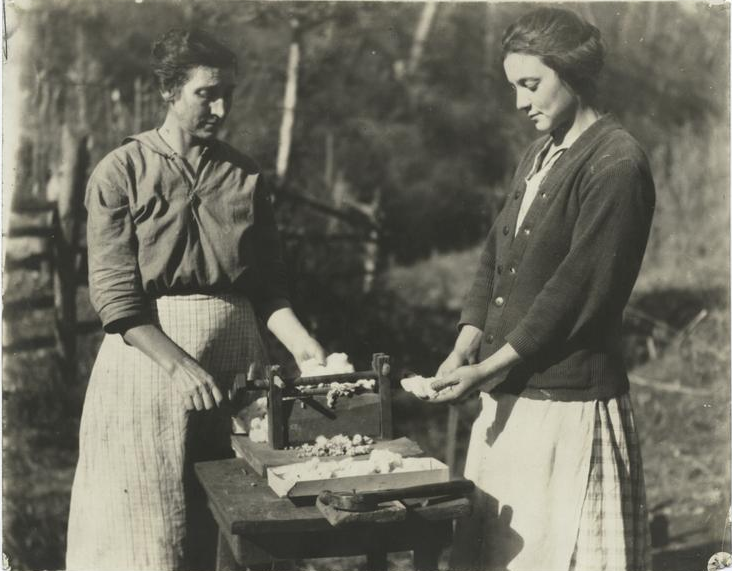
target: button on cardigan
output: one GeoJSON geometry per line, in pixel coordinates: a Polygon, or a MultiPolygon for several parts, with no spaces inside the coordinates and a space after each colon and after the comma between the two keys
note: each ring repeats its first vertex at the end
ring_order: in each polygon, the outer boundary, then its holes
{"type": "MultiPolygon", "coordinates": [[[[484,360],[508,341],[523,359],[505,374],[505,380],[493,390],[535,398],[559,400],[593,400],[617,397],[628,390],[628,380],[621,349],[622,314],[638,274],[648,238],[655,202],[655,189],[646,156],[635,139],[609,114],[596,121],[559,157],[540,185],[542,200],[533,200],[518,230],[516,226],[520,200],[508,200],[490,230],[471,289],[468,293],[459,324],[470,324],[484,331],[479,357],[484,360]],[[509,272],[496,272],[498,266],[512,268],[509,272]]],[[[549,140],[545,136],[531,145],[519,163],[508,195],[525,192],[526,180],[538,153],[549,140]]]]}
{"type": "Polygon", "coordinates": [[[89,283],[91,300],[107,332],[114,332],[122,324],[149,321],[150,298],[166,295],[240,293],[248,297],[265,320],[274,310],[288,305],[285,269],[270,200],[256,164],[223,142],[211,141],[204,150],[195,177],[188,176],[181,158],[166,145],[156,131],[152,130],[126,139],[123,145],[106,156],[94,170],[87,186],[85,202],[88,212],[89,283]]]}

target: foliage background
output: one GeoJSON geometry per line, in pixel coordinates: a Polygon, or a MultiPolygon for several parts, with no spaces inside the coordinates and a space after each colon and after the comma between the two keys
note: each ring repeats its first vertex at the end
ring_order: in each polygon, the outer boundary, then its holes
{"type": "MultiPolygon", "coordinates": [[[[151,39],[171,26],[194,23],[214,32],[240,56],[240,83],[224,137],[273,172],[278,145],[288,49],[297,19],[301,51],[297,105],[290,164],[277,201],[280,225],[294,231],[349,231],[355,227],[321,217],[284,198],[286,192],[334,203],[337,188],[350,202],[367,205],[379,199],[378,265],[375,286],[366,293],[349,269],[358,269],[362,246],[302,239],[287,241],[295,307],[329,350],[344,350],[361,364],[376,350],[392,354],[398,368],[430,373],[449,349],[460,304],[472,276],[480,242],[504,197],[504,190],[522,149],[536,134],[517,112],[500,66],[500,34],[508,23],[534,5],[506,3],[440,3],[414,71],[407,73],[423,3],[301,2],[91,2],[59,0],[9,5],[9,48],[18,83],[3,116],[17,113],[23,118],[12,138],[19,148],[11,186],[15,196],[44,193],[56,156],[60,128],[93,135],[93,163],[116,145],[133,125],[151,129],[163,115],[146,68],[151,39]],[[37,174],[26,148],[46,148],[49,173],[37,174]],[[43,106],[43,88],[51,84],[59,89],[50,109],[43,106]]],[[[617,115],[648,151],[657,187],[658,204],[650,243],[627,322],[627,358],[642,382],[633,389],[643,444],[651,508],[656,527],[670,521],[671,539],[656,547],[654,569],[700,569],[725,535],[724,522],[729,502],[729,6],[698,3],[602,3],[569,4],[601,29],[608,54],[601,92],[603,107],[617,115]],[[708,316],[692,333],[683,329],[703,308],[708,316]]],[[[69,492],[76,452],[76,432],[87,376],[101,337],[97,332],[81,341],[77,376],[70,385],[59,378],[51,353],[6,354],[3,360],[3,542],[15,569],[62,568],[69,492]]],[[[426,450],[443,456],[445,408],[426,408],[397,393],[396,414],[399,430],[418,439],[426,450]]],[[[49,287],[47,276],[35,271],[4,275],[4,298],[9,301],[49,287]]],[[[48,314],[39,309],[4,326],[33,333],[48,327],[48,314]]],[[[467,404],[462,415],[460,443],[463,452],[474,403],[467,404]]],[[[79,294],[81,312],[92,318],[83,286],[79,294]]]]}

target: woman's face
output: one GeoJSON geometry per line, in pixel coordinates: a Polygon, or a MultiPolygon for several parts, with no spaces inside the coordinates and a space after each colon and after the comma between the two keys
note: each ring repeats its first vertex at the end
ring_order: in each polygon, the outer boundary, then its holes
{"type": "Polygon", "coordinates": [[[191,69],[188,73],[188,79],[176,93],[164,91],[163,95],[169,102],[168,116],[173,118],[180,128],[195,138],[206,139],[214,138],[231,108],[232,95],[235,84],[235,75],[233,69],[199,66],[191,69]]]}
{"type": "Polygon", "coordinates": [[[506,56],[503,64],[507,79],[516,92],[516,109],[525,111],[530,119],[534,122],[536,129],[543,132],[552,131],[572,118],[577,108],[577,98],[574,93],[560,78],[554,70],[542,63],[540,57],[519,53],[511,53],[506,56]]]}

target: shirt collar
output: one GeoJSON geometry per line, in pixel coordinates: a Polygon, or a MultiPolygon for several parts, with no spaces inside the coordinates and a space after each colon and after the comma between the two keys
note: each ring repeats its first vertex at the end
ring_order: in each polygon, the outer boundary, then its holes
{"type": "Polygon", "coordinates": [[[551,148],[553,142],[551,136],[549,136],[537,153],[534,158],[533,164],[527,177],[527,180],[536,174],[538,171],[551,165],[569,148],[571,143],[564,142],[557,147],[551,148]],[[547,156],[551,149],[551,154],[547,156]]]}
{"type": "MultiPolygon", "coordinates": [[[[167,145],[155,128],[147,131],[126,137],[122,142],[122,144],[132,141],[136,141],[147,148],[167,158],[172,159],[179,155],[167,145]]],[[[204,148],[202,152],[202,157],[212,151],[211,147],[215,144],[215,140],[204,142],[204,148]]]]}

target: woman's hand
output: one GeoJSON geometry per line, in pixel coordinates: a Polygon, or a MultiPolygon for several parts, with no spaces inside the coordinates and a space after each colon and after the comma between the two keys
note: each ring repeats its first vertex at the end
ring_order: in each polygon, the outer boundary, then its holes
{"type": "Polygon", "coordinates": [[[436,373],[435,377],[443,377],[450,374],[463,365],[467,364],[466,356],[459,354],[453,349],[439,367],[436,373]]]}
{"type": "Polygon", "coordinates": [[[442,377],[451,373],[459,367],[468,364],[473,364],[476,362],[482,334],[482,330],[472,325],[466,324],[461,329],[456,341],[453,349],[437,370],[436,377],[442,377]]]}
{"type": "Polygon", "coordinates": [[[168,374],[182,398],[186,410],[202,410],[220,406],[224,398],[211,375],[202,368],[199,363],[174,342],[158,327],[152,324],[144,324],[131,327],[122,334],[125,341],[145,354],[161,367],[168,374]]]}
{"type": "Polygon", "coordinates": [[[197,410],[208,410],[220,406],[224,399],[223,394],[215,383],[213,377],[202,368],[199,363],[189,356],[185,356],[173,366],[170,376],[179,392],[183,398],[185,407],[188,411],[197,410]]]}
{"type": "Polygon", "coordinates": [[[520,360],[520,356],[510,344],[506,343],[499,350],[483,361],[473,365],[461,366],[441,377],[434,380],[431,385],[432,389],[438,391],[437,395],[426,402],[434,403],[452,402],[462,398],[476,390],[491,391],[505,379],[505,375],[500,373],[510,368],[520,360]]]}
{"type": "Polygon", "coordinates": [[[268,318],[267,325],[270,330],[283,344],[296,360],[298,366],[304,361],[310,359],[316,360],[318,364],[325,365],[325,352],[320,344],[310,336],[290,307],[286,307],[276,311],[268,318]]]}
{"type": "Polygon", "coordinates": [[[485,368],[482,364],[468,365],[459,367],[432,382],[431,389],[438,391],[437,395],[427,400],[427,402],[434,403],[447,403],[456,401],[461,399],[480,387],[488,378],[485,368]]]}
{"type": "Polygon", "coordinates": [[[305,334],[294,341],[293,346],[289,349],[299,366],[305,361],[313,359],[320,365],[325,365],[326,361],[326,357],[325,352],[321,345],[313,338],[309,335],[305,334]]]}

